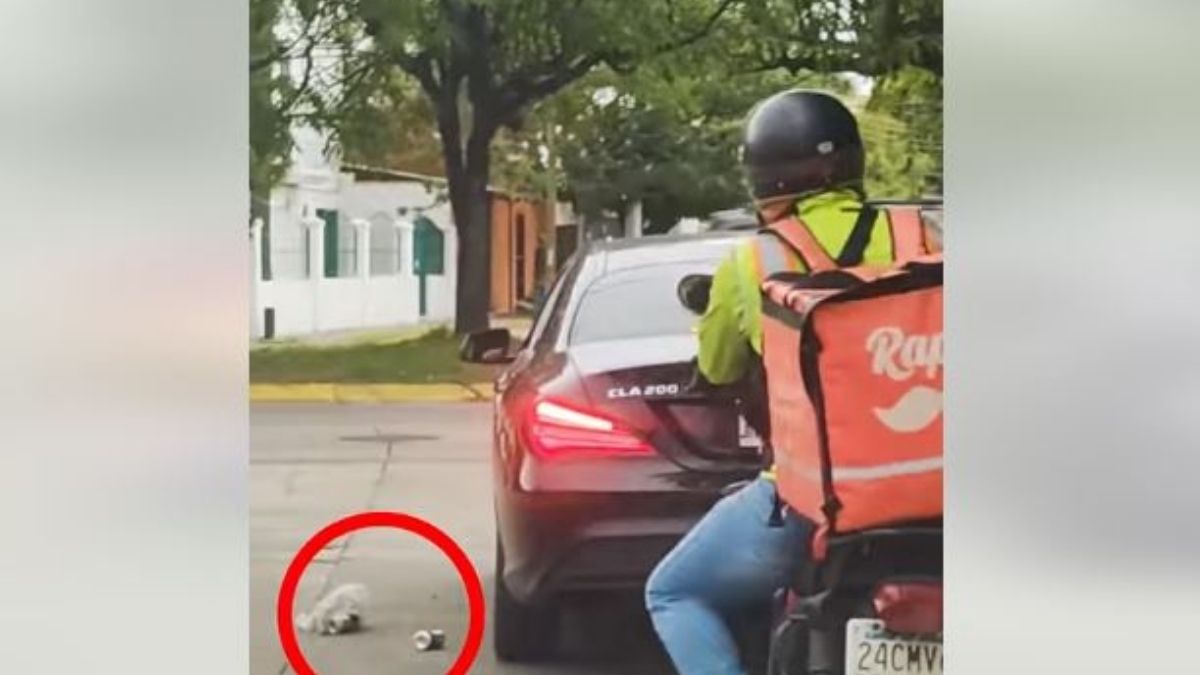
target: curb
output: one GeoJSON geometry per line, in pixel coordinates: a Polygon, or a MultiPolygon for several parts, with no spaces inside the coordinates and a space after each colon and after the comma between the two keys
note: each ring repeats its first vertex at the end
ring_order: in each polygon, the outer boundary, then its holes
{"type": "Polygon", "coordinates": [[[414,384],[390,383],[365,384],[316,383],[286,384],[251,383],[249,397],[251,402],[299,402],[354,403],[423,402],[476,402],[489,400],[493,394],[492,383],[448,383],[414,384]]]}

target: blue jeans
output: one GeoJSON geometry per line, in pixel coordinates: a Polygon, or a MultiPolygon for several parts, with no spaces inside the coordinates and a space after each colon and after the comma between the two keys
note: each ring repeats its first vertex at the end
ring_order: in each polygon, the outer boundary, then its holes
{"type": "Polygon", "coordinates": [[[646,604],[656,630],[680,675],[743,675],[744,671],[733,636],[727,625],[727,616],[757,606],[767,608],[776,591],[787,584],[806,558],[812,525],[788,511],[782,527],[770,527],[769,520],[774,504],[775,484],[761,477],[717,503],[658,565],[646,583],[646,604]]]}

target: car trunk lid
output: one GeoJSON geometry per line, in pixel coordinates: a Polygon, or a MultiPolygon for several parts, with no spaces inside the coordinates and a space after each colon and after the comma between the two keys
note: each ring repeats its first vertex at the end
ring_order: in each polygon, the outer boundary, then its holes
{"type": "Polygon", "coordinates": [[[659,452],[682,468],[709,473],[744,472],[762,465],[761,448],[756,436],[745,423],[732,396],[710,393],[697,393],[690,385],[694,375],[695,338],[692,334],[633,338],[575,345],[570,350],[570,358],[580,377],[591,405],[624,421],[644,434],[659,452]]]}

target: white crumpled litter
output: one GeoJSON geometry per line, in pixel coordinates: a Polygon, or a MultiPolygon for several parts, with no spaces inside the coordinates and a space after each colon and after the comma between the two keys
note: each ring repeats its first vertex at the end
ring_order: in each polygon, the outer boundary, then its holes
{"type": "Polygon", "coordinates": [[[295,623],[300,631],[325,635],[334,635],[354,632],[360,629],[362,625],[368,598],[366,586],[359,583],[347,583],[337,587],[323,597],[315,604],[310,612],[298,614],[295,623]]]}

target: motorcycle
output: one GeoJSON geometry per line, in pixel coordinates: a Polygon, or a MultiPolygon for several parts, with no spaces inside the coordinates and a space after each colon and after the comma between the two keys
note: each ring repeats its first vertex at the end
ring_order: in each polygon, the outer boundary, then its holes
{"type": "MultiPolygon", "coordinates": [[[[770,614],[770,635],[766,642],[765,669],[768,675],[937,675],[943,674],[942,520],[898,523],[886,527],[830,535],[823,560],[804,560],[793,583],[777,592],[770,614]]],[[[707,306],[711,275],[689,275],[677,287],[678,301],[694,313],[702,314],[707,306]]],[[[747,661],[762,662],[751,653],[747,661]]]]}
{"type": "Polygon", "coordinates": [[[915,673],[939,675],[943,672],[942,524],[940,519],[832,536],[824,561],[807,561],[793,587],[780,590],[777,600],[768,667],[769,675],[895,675],[915,673]]]}

